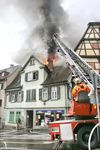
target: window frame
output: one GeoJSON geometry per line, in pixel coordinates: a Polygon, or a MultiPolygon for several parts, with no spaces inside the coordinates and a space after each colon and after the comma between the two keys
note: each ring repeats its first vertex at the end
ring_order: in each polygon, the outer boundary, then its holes
{"type": "Polygon", "coordinates": [[[26,92],[26,102],[36,102],[36,89],[27,89],[26,92]]]}
{"type": "Polygon", "coordinates": [[[42,88],[42,100],[48,100],[48,88],[42,88]],[[45,90],[46,90],[46,91],[45,92],[45,90]]]}
{"type": "Polygon", "coordinates": [[[57,100],[58,98],[57,93],[58,91],[56,86],[52,87],[51,88],[51,100],[57,100]]]}
{"type": "Polygon", "coordinates": [[[39,72],[37,71],[30,71],[32,72],[27,72],[25,75],[25,81],[28,82],[34,81],[38,80],[39,72]],[[31,76],[29,78],[29,73],[31,76]]]}

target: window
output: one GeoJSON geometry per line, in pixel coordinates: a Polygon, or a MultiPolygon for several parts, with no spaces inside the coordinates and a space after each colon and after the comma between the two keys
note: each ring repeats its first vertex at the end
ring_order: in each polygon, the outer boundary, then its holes
{"type": "Polygon", "coordinates": [[[26,93],[26,101],[28,102],[32,101],[36,101],[36,89],[31,89],[33,90],[27,90],[26,93]]]}
{"type": "Polygon", "coordinates": [[[17,102],[22,102],[23,100],[23,91],[18,91],[17,102]]]}
{"type": "Polygon", "coordinates": [[[30,61],[30,66],[33,65],[35,65],[35,61],[33,57],[30,61]]]}
{"type": "Polygon", "coordinates": [[[60,99],[60,87],[52,87],[51,90],[51,99],[54,100],[60,99]]]}
{"type": "Polygon", "coordinates": [[[11,92],[10,93],[10,97],[8,92],[6,95],[8,100],[8,95],[9,97],[9,101],[12,102],[19,102],[23,101],[23,91],[13,91],[11,92]]]}
{"type": "Polygon", "coordinates": [[[42,101],[49,100],[55,100],[60,99],[60,87],[50,87],[46,88],[43,88],[39,89],[39,100],[44,100],[42,101]]]}
{"type": "Polygon", "coordinates": [[[36,72],[30,72],[26,73],[25,78],[25,79],[27,82],[35,80],[38,80],[38,71],[34,71],[36,72]]]}
{"type": "Polygon", "coordinates": [[[14,112],[10,112],[9,117],[9,121],[10,123],[14,123],[14,112]]]}
{"type": "Polygon", "coordinates": [[[20,117],[21,120],[21,112],[16,112],[16,123],[20,117]]]}
{"type": "Polygon", "coordinates": [[[6,75],[4,74],[6,73],[2,72],[2,76],[6,75]]]}
{"type": "Polygon", "coordinates": [[[16,102],[17,100],[18,92],[16,91],[12,91],[14,92],[10,92],[10,96],[9,101],[12,102],[16,102]]]}
{"type": "Polygon", "coordinates": [[[57,87],[52,87],[51,90],[51,99],[54,99],[52,100],[57,99],[57,87]]]}
{"type": "Polygon", "coordinates": [[[47,88],[43,88],[42,91],[42,100],[48,100],[48,89],[47,88]]]}

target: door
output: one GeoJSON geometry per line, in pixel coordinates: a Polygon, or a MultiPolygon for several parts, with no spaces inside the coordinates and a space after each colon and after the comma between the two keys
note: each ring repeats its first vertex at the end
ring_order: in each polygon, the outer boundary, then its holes
{"type": "Polygon", "coordinates": [[[29,128],[33,128],[33,110],[27,110],[26,118],[27,116],[26,121],[26,127],[29,128]]]}

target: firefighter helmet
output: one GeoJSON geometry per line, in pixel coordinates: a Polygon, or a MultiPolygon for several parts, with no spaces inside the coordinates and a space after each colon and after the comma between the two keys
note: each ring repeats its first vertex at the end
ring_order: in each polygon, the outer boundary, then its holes
{"type": "Polygon", "coordinates": [[[76,85],[77,84],[78,84],[82,82],[82,79],[81,78],[77,78],[74,80],[76,85]]]}

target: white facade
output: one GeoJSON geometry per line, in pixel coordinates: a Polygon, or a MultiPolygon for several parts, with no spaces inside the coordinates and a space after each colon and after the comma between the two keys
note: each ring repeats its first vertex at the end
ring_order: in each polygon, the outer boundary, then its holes
{"type": "MultiPolygon", "coordinates": [[[[61,113],[66,113],[66,107],[69,107],[67,91],[67,84],[63,85],[59,85],[60,91],[59,90],[60,98],[58,99],[50,99],[45,102],[42,101],[39,96],[39,90],[44,87],[41,85],[46,79],[48,75],[45,69],[44,70],[45,66],[42,64],[36,59],[35,58],[34,63],[35,64],[31,65],[30,64],[31,58],[29,62],[28,60],[28,63],[26,63],[21,72],[21,83],[23,94],[23,100],[20,102],[13,102],[9,101],[10,97],[9,95],[7,96],[6,97],[7,104],[6,105],[6,123],[5,121],[6,126],[16,126],[16,119],[18,115],[19,112],[20,116],[20,117],[22,121],[22,126],[25,127],[32,127],[37,124],[37,125],[41,125],[44,120],[45,123],[47,118],[46,115],[52,115],[53,118],[59,118],[61,113]],[[35,90],[36,93],[35,100],[27,100],[28,95],[29,97],[29,91],[31,90],[35,90]],[[31,80],[31,72],[34,73],[34,72],[38,72],[38,78],[33,80],[31,80]],[[12,113],[13,121],[12,123],[9,121],[11,113],[12,113]],[[26,79],[26,75],[28,74],[27,81],[26,79]],[[38,124],[37,121],[37,120],[39,120],[38,124]],[[60,115],[59,113],[60,111],[60,115]]],[[[34,95],[34,92],[33,93],[34,95]]]]}

